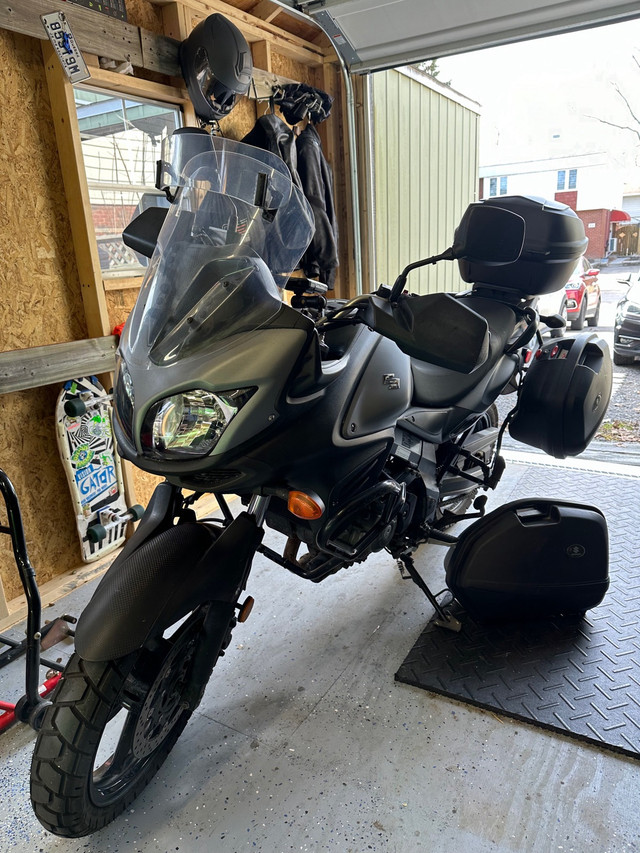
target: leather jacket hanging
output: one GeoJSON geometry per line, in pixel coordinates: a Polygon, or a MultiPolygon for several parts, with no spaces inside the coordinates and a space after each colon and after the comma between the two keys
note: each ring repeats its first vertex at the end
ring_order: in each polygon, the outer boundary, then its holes
{"type": "Polygon", "coordinates": [[[338,262],[338,234],[333,191],[333,177],[329,166],[323,154],[319,135],[314,125],[309,123],[299,136],[296,143],[298,168],[302,189],[313,210],[315,219],[315,232],[311,242],[301,262],[302,269],[308,278],[316,278],[333,288],[338,262]]]}
{"type": "Polygon", "coordinates": [[[322,121],[329,116],[333,99],[326,93],[304,84],[288,84],[273,95],[273,101],[278,104],[286,120],[295,123],[308,116],[312,119],[296,140],[293,129],[273,112],[261,116],[242,142],[270,151],[280,157],[288,166],[294,182],[301,188],[313,211],[315,220],[315,231],[312,241],[301,261],[301,268],[307,277],[317,279],[333,288],[338,262],[338,234],[333,191],[333,179],[330,167],[323,154],[319,135],[313,123],[322,121]]]}
{"type": "Polygon", "coordinates": [[[273,113],[269,113],[259,117],[252,129],[241,141],[247,144],[269,151],[282,159],[289,167],[294,183],[301,187],[300,180],[297,169],[297,154],[294,134],[292,129],[278,116],[273,113]]]}

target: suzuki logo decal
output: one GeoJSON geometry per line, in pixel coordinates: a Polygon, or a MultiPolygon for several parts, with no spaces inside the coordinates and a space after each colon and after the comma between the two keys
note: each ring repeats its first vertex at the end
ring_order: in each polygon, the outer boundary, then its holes
{"type": "Polygon", "coordinates": [[[392,374],[383,374],[383,384],[387,386],[391,390],[396,390],[400,389],[400,379],[391,373],[392,374]]]}

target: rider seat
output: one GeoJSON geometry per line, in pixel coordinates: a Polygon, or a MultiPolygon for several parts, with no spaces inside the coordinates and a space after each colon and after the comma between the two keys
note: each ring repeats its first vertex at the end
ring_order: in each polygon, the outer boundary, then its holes
{"type": "MultiPolygon", "coordinates": [[[[493,369],[504,352],[506,346],[513,333],[517,320],[516,314],[509,305],[495,300],[469,294],[459,298],[464,305],[484,317],[487,321],[489,332],[489,353],[484,363],[469,373],[462,373],[412,358],[411,363],[414,385],[413,405],[425,408],[440,408],[450,406],[462,399],[493,369]]],[[[464,347],[465,343],[462,339],[459,346],[464,347]]]]}

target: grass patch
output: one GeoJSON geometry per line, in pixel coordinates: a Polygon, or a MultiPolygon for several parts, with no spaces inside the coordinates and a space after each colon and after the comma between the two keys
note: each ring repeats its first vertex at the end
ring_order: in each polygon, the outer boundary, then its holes
{"type": "Polygon", "coordinates": [[[601,425],[595,437],[606,441],[617,442],[635,442],[640,441],[640,432],[638,422],[615,420],[605,420],[601,425]]]}

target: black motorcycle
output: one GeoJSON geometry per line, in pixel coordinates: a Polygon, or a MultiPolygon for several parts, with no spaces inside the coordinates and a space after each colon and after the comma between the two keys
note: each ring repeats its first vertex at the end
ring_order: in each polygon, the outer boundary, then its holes
{"type": "Polygon", "coordinates": [[[453,541],[446,529],[459,518],[482,515],[484,498],[477,491],[496,487],[505,464],[498,450],[501,434],[494,402],[501,393],[521,393],[528,343],[535,338],[539,319],[531,301],[537,294],[560,288],[586,244],[580,220],[566,206],[517,196],[469,206],[446,252],[406,267],[393,286],[347,301],[327,302],[322,284],[291,276],[313,233],[313,216],[283,163],[272,155],[235,142],[207,137],[209,149],[188,160],[168,213],[155,209],[128,228],[128,243],[152,257],[141,292],[120,341],[115,388],[115,429],[121,454],[146,471],[163,476],[136,531],[100,583],[77,625],[74,653],[52,701],[44,713],[32,763],[32,800],[37,817],[52,833],[75,837],[100,829],[126,808],[161,766],[200,701],[215,664],[229,644],[233,628],[248,617],[253,599],[241,600],[256,552],[314,583],[385,548],[429,596],[444,627],[457,627],[417,573],[411,555],[428,540],[453,541]],[[411,269],[444,260],[458,260],[463,279],[474,286],[462,294],[412,295],[404,291],[411,269]],[[197,520],[194,507],[200,496],[216,494],[222,518],[197,520]],[[264,524],[284,535],[280,554],[262,544],[264,524]]]}

